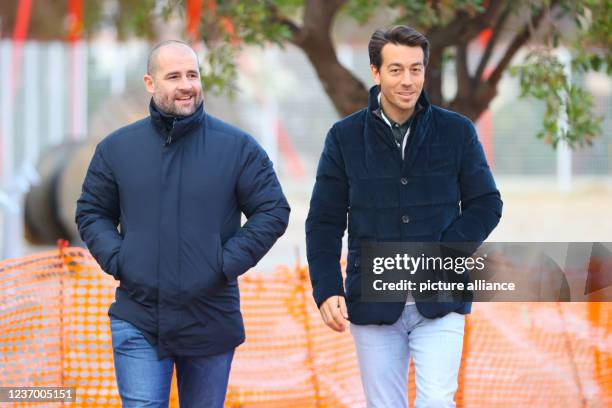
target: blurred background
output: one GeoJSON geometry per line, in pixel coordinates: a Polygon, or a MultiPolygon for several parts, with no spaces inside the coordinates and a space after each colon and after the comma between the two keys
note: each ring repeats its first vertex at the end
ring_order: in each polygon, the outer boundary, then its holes
{"type": "MultiPolygon", "coordinates": [[[[111,131],[148,115],[148,98],[142,82],[148,52],[154,43],[168,38],[188,41],[200,56],[206,111],[250,132],[268,151],[292,208],[289,229],[255,270],[271,276],[280,266],[305,264],[304,225],[317,165],[326,133],[335,121],[365,106],[371,84],[367,46],[374,29],[397,23],[413,25],[431,40],[431,57],[426,73],[426,90],[432,102],[470,117],[475,123],[504,202],[504,215],[489,241],[523,242],[538,241],[612,241],[612,150],[611,3],[607,1],[541,1],[277,0],[260,1],[182,0],[9,0],[0,2],[0,244],[2,260],[21,259],[56,248],[59,238],[81,246],[74,222],[74,212],[84,175],[96,144],[111,131]]],[[[581,385],[582,400],[560,397],[555,406],[587,406],[588,394],[597,402],[611,401],[610,312],[609,307],[589,318],[596,351],[604,356],[604,392],[594,382],[581,385]]],[[[551,321],[557,312],[542,307],[520,313],[520,323],[532,328],[538,318],[551,321]]],[[[511,376],[505,380],[514,384],[531,377],[511,376]]],[[[492,314],[480,321],[493,322],[505,314],[492,314]]],[[[547,329],[553,338],[568,327],[547,329]]]]}
{"type": "Polygon", "coordinates": [[[67,0],[40,1],[4,1],[0,7],[0,82],[2,251],[3,258],[16,257],[39,250],[38,245],[54,245],[59,237],[78,244],[73,215],[84,173],[96,143],[114,129],[146,116],[148,98],[142,84],[148,50],[157,41],[174,37],[191,42],[201,57],[206,111],[250,132],[268,150],[293,208],[289,231],[262,262],[263,270],[304,257],[303,227],[317,164],[326,132],[335,121],[365,105],[367,88],[371,85],[367,47],[369,37],[375,28],[401,22],[416,25],[430,37],[432,50],[426,89],[433,102],[465,114],[477,123],[479,134],[505,203],[503,220],[489,239],[503,241],[612,241],[612,156],[611,107],[612,82],[609,72],[609,26],[598,27],[595,13],[609,11],[609,2],[592,2],[591,10],[560,2],[447,2],[431,9],[429,2],[373,1],[280,1],[264,2],[67,0]]]}

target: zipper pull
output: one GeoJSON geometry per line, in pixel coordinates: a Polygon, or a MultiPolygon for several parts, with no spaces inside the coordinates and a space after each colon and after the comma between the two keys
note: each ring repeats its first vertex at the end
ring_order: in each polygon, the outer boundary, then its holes
{"type": "Polygon", "coordinates": [[[173,139],[172,138],[172,133],[176,122],[176,118],[173,118],[173,120],[171,128],[168,133],[168,136],[167,136],[165,145],[167,146],[171,144],[173,139]]]}

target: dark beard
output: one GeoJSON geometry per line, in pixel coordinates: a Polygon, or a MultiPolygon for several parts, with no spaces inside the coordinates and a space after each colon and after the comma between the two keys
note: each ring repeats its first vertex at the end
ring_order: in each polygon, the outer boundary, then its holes
{"type": "Polygon", "coordinates": [[[170,106],[165,106],[167,105],[161,103],[153,96],[153,100],[157,108],[166,115],[180,117],[186,117],[192,115],[202,103],[202,97],[194,101],[193,110],[187,113],[184,113],[177,111],[175,103],[170,103],[170,106]]]}

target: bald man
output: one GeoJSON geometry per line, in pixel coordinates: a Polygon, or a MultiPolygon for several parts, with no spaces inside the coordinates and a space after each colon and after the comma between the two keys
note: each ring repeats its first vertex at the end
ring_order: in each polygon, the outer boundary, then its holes
{"type": "Polygon", "coordinates": [[[103,270],[119,281],[115,299],[109,310],[116,377],[123,407],[167,407],[173,370],[177,370],[180,405],[184,407],[223,407],[234,349],[246,339],[240,310],[237,278],[258,262],[286,230],[290,210],[268,156],[252,137],[205,112],[197,55],[188,45],[179,41],[166,41],[155,46],[150,52],[144,84],[151,96],[150,116],[113,132],[98,144],[87,173],[77,205],[76,220],[82,238],[103,270]],[[241,226],[241,213],[248,221],[241,226]]]}

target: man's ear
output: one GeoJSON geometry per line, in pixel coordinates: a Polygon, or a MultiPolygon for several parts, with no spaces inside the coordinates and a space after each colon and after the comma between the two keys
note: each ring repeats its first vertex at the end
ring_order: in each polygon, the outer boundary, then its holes
{"type": "Polygon", "coordinates": [[[148,92],[152,94],[153,94],[155,89],[154,86],[154,81],[152,76],[148,74],[145,74],[143,78],[144,84],[147,91],[148,92]]]}
{"type": "Polygon", "coordinates": [[[371,64],[370,67],[372,77],[376,85],[380,86],[380,72],[378,68],[375,65],[371,64]]]}

